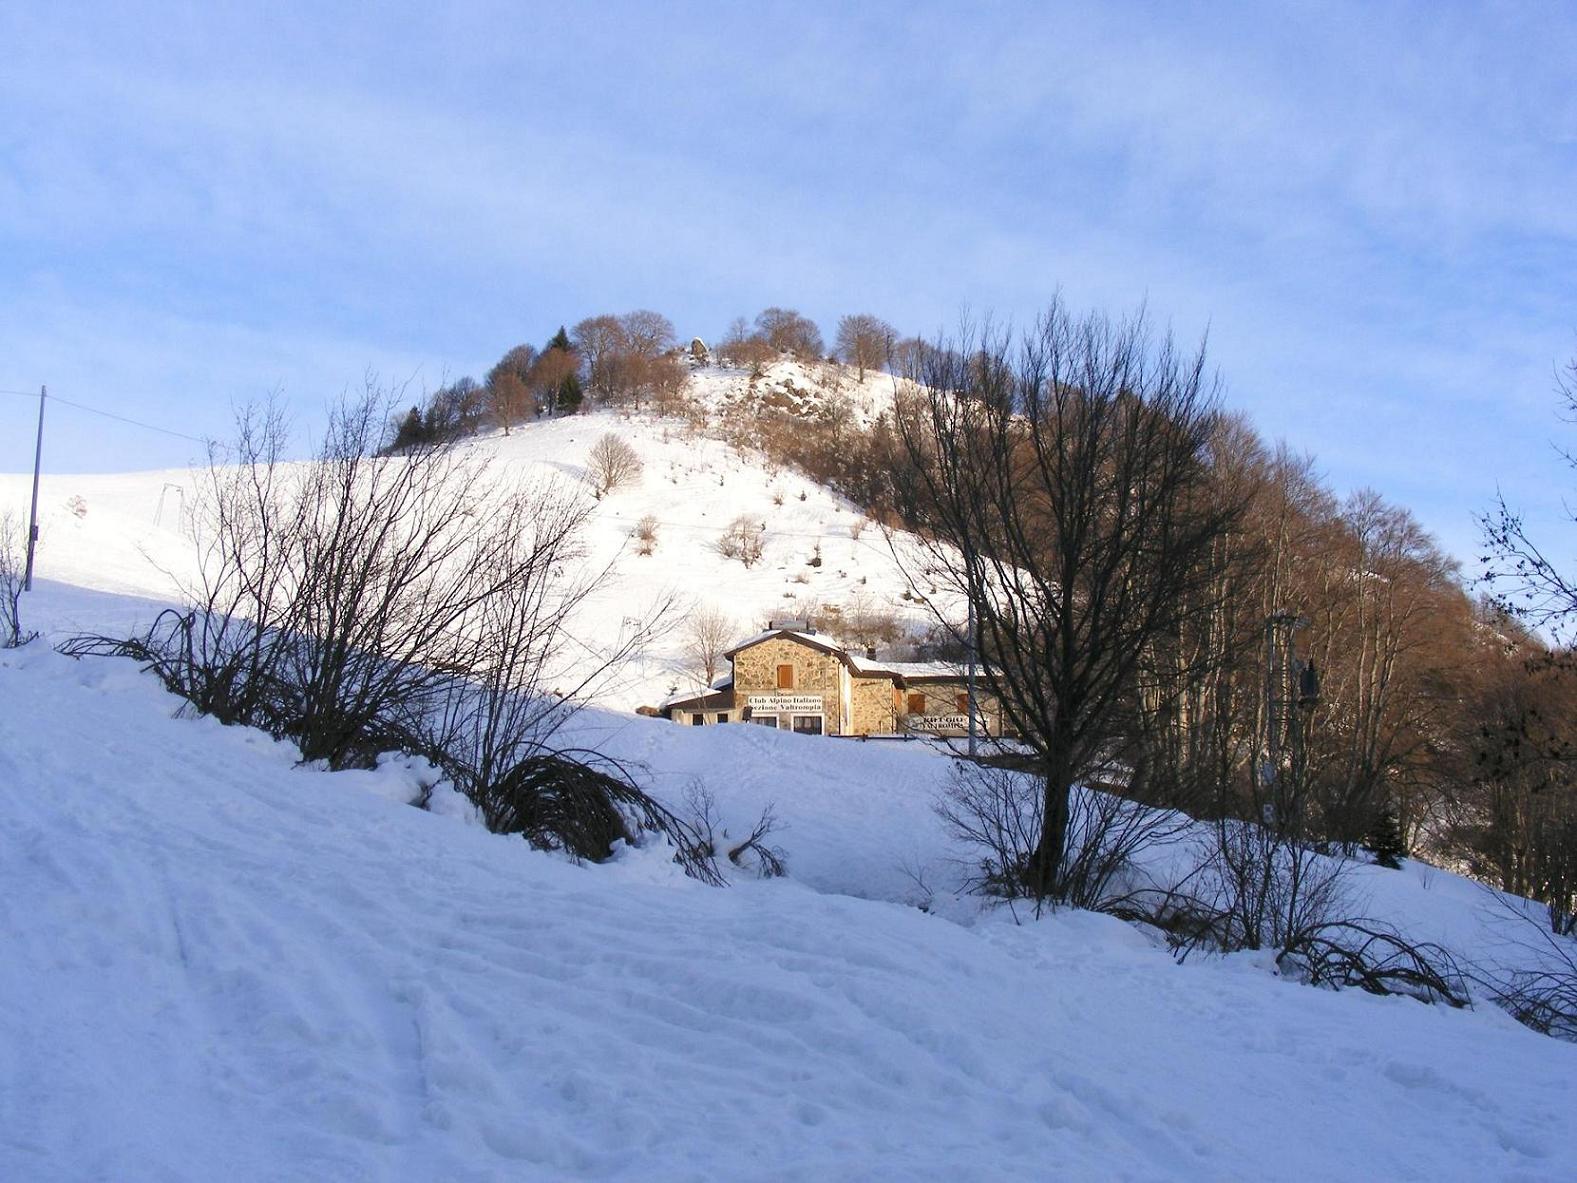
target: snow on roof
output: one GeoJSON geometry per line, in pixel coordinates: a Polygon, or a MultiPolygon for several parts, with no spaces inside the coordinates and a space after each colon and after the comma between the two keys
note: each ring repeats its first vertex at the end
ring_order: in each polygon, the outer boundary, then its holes
{"type": "Polygon", "coordinates": [[[722,655],[730,659],[741,650],[770,639],[779,638],[791,639],[826,652],[843,656],[847,655],[845,649],[826,636],[797,630],[769,628],[731,647],[722,655]]]}
{"type": "Polygon", "coordinates": [[[677,692],[666,697],[658,705],[657,710],[664,710],[682,703],[704,699],[731,688],[733,683],[732,674],[727,674],[715,679],[709,688],[697,691],[677,692]]]}
{"type": "Polygon", "coordinates": [[[866,676],[889,676],[902,679],[961,679],[967,676],[967,667],[958,663],[934,661],[924,662],[890,661],[863,657],[824,635],[790,629],[767,629],[735,645],[725,652],[724,656],[731,659],[740,651],[767,640],[778,638],[793,640],[838,657],[855,673],[866,676]]]}
{"type": "Polygon", "coordinates": [[[846,658],[853,672],[868,675],[890,675],[906,679],[942,678],[957,679],[967,677],[967,666],[958,663],[934,661],[926,662],[908,662],[875,660],[848,653],[846,658]]]}

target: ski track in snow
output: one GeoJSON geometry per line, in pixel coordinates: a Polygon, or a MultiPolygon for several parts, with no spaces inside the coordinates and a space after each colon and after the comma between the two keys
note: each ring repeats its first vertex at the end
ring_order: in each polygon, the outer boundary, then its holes
{"type": "MultiPolygon", "coordinates": [[[[0,963],[0,1178],[21,1180],[394,1179],[1226,1179],[1230,1178],[1563,1179],[1577,1176],[1577,1153],[1565,1132],[1577,1091],[1575,1049],[1527,1033],[1493,1010],[1468,1013],[1285,984],[1245,958],[1178,966],[1131,928],[1104,917],[1069,913],[1017,928],[1002,915],[965,926],[891,903],[820,894],[795,881],[710,889],[681,878],[659,852],[631,852],[605,868],[580,867],[393,800],[411,787],[402,768],[334,775],[294,768],[289,751],[254,732],[172,717],[174,702],[128,662],[70,662],[37,645],[0,661],[0,776],[7,818],[0,836],[6,955],[0,963]]],[[[851,754],[870,749],[739,729],[735,742],[762,745],[753,766],[836,751],[855,791],[851,754]]],[[[856,823],[848,848],[879,849],[856,823]]]]}

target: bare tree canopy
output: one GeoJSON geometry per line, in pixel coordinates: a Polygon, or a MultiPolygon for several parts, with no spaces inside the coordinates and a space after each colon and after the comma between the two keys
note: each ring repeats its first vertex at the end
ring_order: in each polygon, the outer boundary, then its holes
{"type": "Polygon", "coordinates": [[[711,605],[698,609],[689,616],[684,632],[687,654],[693,664],[701,670],[705,685],[711,687],[718,675],[725,651],[736,638],[734,621],[725,613],[711,605]]]}
{"type": "Polygon", "coordinates": [[[605,314],[581,320],[571,331],[571,340],[586,369],[587,388],[595,395],[606,397],[614,391],[617,360],[629,348],[624,327],[618,317],[605,314]]]}
{"type": "Polygon", "coordinates": [[[1185,614],[1205,610],[1205,560],[1239,513],[1211,496],[1208,448],[1215,420],[1214,386],[1206,374],[1204,350],[1184,354],[1169,338],[1154,339],[1142,312],[1118,323],[1098,314],[1076,318],[1059,301],[1017,340],[989,330],[928,351],[898,407],[897,428],[907,463],[899,468],[899,502],[922,532],[926,564],[950,590],[974,603],[986,679],[1010,721],[1038,752],[1045,798],[1039,833],[1023,875],[1036,898],[1070,898],[1069,801],[1073,785],[1119,753],[1126,736],[1122,714],[1136,687],[1146,649],[1157,637],[1182,629],[1185,614]]]}
{"type": "MultiPolygon", "coordinates": [[[[1577,633],[1577,574],[1563,571],[1527,529],[1522,515],[1499,497],[1493,510],[1479,520],[1489,553],[1485,556],[1485,580],[1495,588],[1498,605],[1508,614],[1537,628],[1546,628],[1562,644],[1570,645],[1577,633]]],[[[1557,377],[1557,392],[1567,419],[1577,417],[1577,358],[1573,358],[1557,377]]],[[[1560,452],[1570,467],[1577,470],[1577,452],[1564,447],[1560,452]]],[[[1567,509],[1567,517],[1577,522],[1577,512],[1567,509]]]]}
{"type": "Polygon", "coordinates": [[[510,432],[512,425],[525,415],[531,404],[530,392],[525,380],[511,369],[490,376],[488,390],[494,413],[507,436],[510,432]]]}
{"type": "Polygon", "coordinates": [[[587,462],[587,476],[592,485],[595,496],[599,499],[616,490],[634,484],[639,480],[643,466],[639,455],[631,445],[618,435],[610,433],[601,437],[591,448],[587,462]]]}
{"type": "Polygon", "coordinates": [[[579,367],[579,359],[573,351],[555,347],[546,350],[536,358],[527,376],[528,389],[551,415],[558,412],[560,400],[567,383],[574,379],[579,367]]]}
{"type": "Polygon", "coordinates": [[[842,317],[838,325],[835,348],[839,361],[857,368],[860,380],[864,381],[866,370],[883,368],[889,362],[897,335],[891,325],[871,314],[854,314],[842,317]]]}
{"type": "Polygon", "coordinates": [[[523,381],[527,379],[537,358],[537,350],[529,344],[522,344],[511,348],[502,357],[489,371],[486,377],[486,384],[491,385],[502,375],[511,374],[523,381]]]}
{"type": "Polygon", "coordinates": [[[771,360],[774,352],[764,337],[753,331],[748,321],[743,317],[736,317],[718,342],[718,355],[740,365],[757,368],[771,360]]]}
{"type": "Polygon", "coordinates": [[[802,358],[819,358],[825,353],[820,331],[813,321],[794,310],[774,306],[766,309],[757,316],[755,321],[757,332],[772,349],[793,354],[802,358]]]}
{"type": "Polygon", "coordinates": [[[606,314],[584,319],[573,330],[574,347],[585,364],[587,385],[595,396],[607,402],[631,400],[638,406],[643,396],[671,393],[677,377],[683,378],[677,362],[667,356],[677,343],[673,323],[659,312],[643,309],[617,316],[606,314]]]}
{"type": "Polygon", "coordinates": [[[672,322],[660,313],[645,308],[626,314],[620,318],[627,347],[631,353],[644,358],[652,358],[674,347],[676,343],[676,334],[672,322]]]}

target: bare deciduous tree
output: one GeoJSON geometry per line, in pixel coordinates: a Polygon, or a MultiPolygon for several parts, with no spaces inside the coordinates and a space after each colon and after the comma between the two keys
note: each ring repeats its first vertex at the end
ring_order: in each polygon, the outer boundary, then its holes
{"type": "Polygon", "coordinates": [[[813,321],[794,310],[774,306],[764,310],[756,318],[756,331],[773,350],[791,353],[798,357],[815,359],[823,356],[824,348],[820,331],[813,321]]]}
{"type": "Polygon", "coordinates": [[[495,416],[506,435],[510,434],[512,425],[524,416],[531,403],[531,396],[525,380],[513,371],[504,371],[490,377],[488,392],[495,416]]]}
{"type": "Polygon", "coordinates": [[[857,367],[859,379],[863,382],[867,370],[879,369],[889,362],[897,334],[890,324],[871,314],[852,314],[841,318],[838,325],[835,344],[836,355],[843,363],[857,367]]]}
{"type": "Polygon", "coordinates": [[[624,327],[618,317],[606,314],[585,318],[575,325],[570,334],[575,348],[585,367],[587,386],[594,395],[605,398],[611,397],[616,392],[616,372],[618,359],[627,351],[628,345],[624,327]]]}
{"type": "MultiPolygon", "coordinates": [[[[1237,514],[1207,498],[1214,405],[1203,349],[1185,355],[1167,338],[1155,342],[1141,313],[1119,324],[1097,315],[1074,317],[1058,302],[1017,342],[989,332],[931,352],[898,406],[897,427],[908,463],[899,468],[903,508],[922,529],[923,564],[953,593],[974,603],[985,679],[1008,720],[1036,750],[1044,798],[1037,839],[1024,877],[1036,899],[1065,898],[1073,887],[1069,839],[1073,785],[1120,754],[1130,732],[1123,720],[1149,642],[1182,627],[1181,614],[1205,609],[1204,560],[1237,514]]],[[[957,632],[962,624],[933,600],[939,619],[957,632]]]]}
{"type": "MultiPolygon", "coordinates": [[[[1501,496],[1493,509],[1479,520],[1489,552],[1485,559],[1484,579],[1495,588],[1500,606],[1510,615],[1537,628],[1547,628],[1560,643],[1570,645],[1577,622],[1577,578],[1562,570],[1528,531],[1524,517],[1512,509],[1501,496]]],[[[1572,359],[1557,378],[1557,392],[1567,416],[1577,415],[1577,358],[1572,359]]],[[[1577,470],[1577,451],[1561,450],[1569,466],[1577,470]]],[[[1577,514],[1568,509],[1568,517],[1577,520],[1577,514]]]]}
{"type": "Polygon", "coordinates": [[[726,650],[735,639],[735,625],[732,619],[715,607],[707,606],[698,609],[690,615],[685,627],[687,657],[701,669],[705,685],[709,687],[715,682],[726,650]]]}
{"type": "Polygon", "coordinates": [[[764,337],[754,332],[744,317],[737,317],[718,343],[718,357],[756,371],[772,359],[776,352],[764,337]]]}
{"type": "Polygon", "coordinates": [[[672,348],[676,342],[676,334],[672,322],[660,313],[647,309],[641,309],[620,316],[625,347],[632,353],[643,358],[653,358],[672,348]]]}
{"type": "Polygon", "coordinates": [[[587,475],[595,496],[599,499],[617,490],[639,482],[643,466],[639,454],[627,441],[615,434],[607,433],[594,443],[587,458],[587,475]]]}
{"type": "Polygon", "coordinates": [[[489,381],[500,373],[510,372],[523,379],[527,376],[538,355],[538,351],[531,344],[520,344],[509,349],[494,366],[487,375],[489,381]]]}
{"type": "Polygon", "coordinates": [[[573,351],[555,347],[546,350],[537,357],[527,376],[528,388],[549,414],[556,414],[560,411],[559,401],[566,384],[575,377],[579,367],[579,360],[573,351]]]}

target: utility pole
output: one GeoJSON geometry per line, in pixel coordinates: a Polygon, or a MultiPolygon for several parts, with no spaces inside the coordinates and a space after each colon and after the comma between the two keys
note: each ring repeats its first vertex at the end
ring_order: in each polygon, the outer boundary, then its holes
{"type": "Polygon", "coordinates": [[[45,404],[47,397],[47,386],[41,386],[36,441],[26,560],[23,590],[30,591],[32,587],[36,543],[39,535],[37,518],[45,404]]]}

